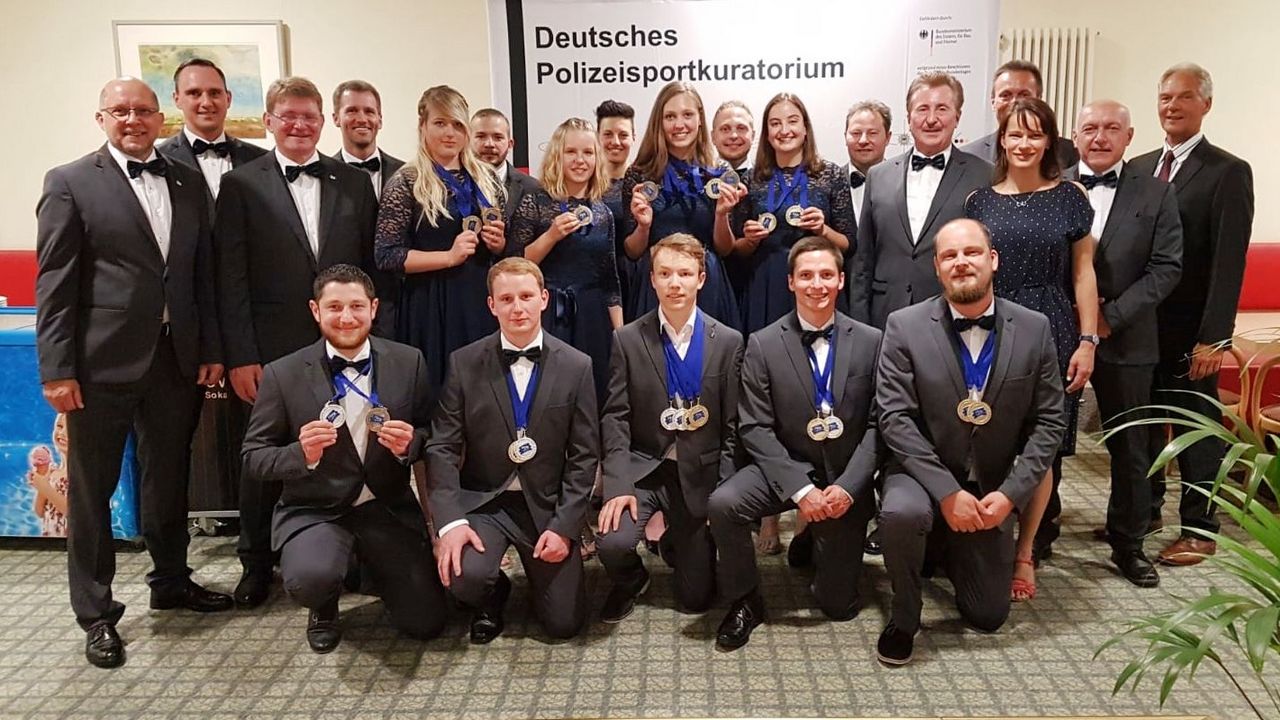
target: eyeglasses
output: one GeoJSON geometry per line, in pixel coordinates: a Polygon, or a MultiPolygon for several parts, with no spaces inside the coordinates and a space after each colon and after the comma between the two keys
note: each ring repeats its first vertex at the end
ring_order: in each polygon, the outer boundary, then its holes
{"type": "Polygon", "coordinates": [[[314,127],[319,126],[323,121],[322,115],[310,114],[297,115],[293,114],[279,115],[269,112],[267,114],[281,122],[287,125],[302,125],[310,127],[314,127]]]}
{"type": "Polygon", "coordinates": [[[113,107],[111,108],[100,108],[100,112],[106,113],[110,115],[114,118],[122,121],[127,120],[132,115],[140,120],[145,120],[149,119],[160,112],[158,108],[141,108],[113,107]]]}

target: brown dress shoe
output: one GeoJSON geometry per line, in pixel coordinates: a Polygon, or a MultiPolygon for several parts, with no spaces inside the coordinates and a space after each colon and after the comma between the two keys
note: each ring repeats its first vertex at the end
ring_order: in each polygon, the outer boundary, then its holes
{"type": "Polygon", "coordinates": [[[1184,536],[1173,542],[1159,553],[1158,562],[1165,565],[1176,566],[1189,566],[1198,564],[1204,560],[1203,556],[1214,555],[1216,551],[1216,543],[1210,540],[1184,536]]]}

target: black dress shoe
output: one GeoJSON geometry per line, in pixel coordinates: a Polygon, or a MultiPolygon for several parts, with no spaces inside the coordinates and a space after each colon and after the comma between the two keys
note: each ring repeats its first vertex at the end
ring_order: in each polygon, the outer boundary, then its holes
{"type": "Polygon", "coordinates": [[[718,649],[726,651],[736,650],[747,643],[753,630],[765,620],[764,604],[758,590],[754,590],[746,596],[734,602],[717,630],[716,644],[718,649]]]}
{"type": "Polygon", "coordinates": [[[864,546],[864,552],[868,555],[883,555],[883,550],[881,540],[881,534],[878,522],[874,529],[868,534],[864,546]]]}
{"type": "Polygon", "coordinates": [[[268,569],[245,569],[234,593],[234,600],[236,604],[246,608],[254,608],[265,602],[269,596],[273,575],[272,571],[268,569]]]}
{"type": "Polygon", "coordinates": [[[610,590],[601,609],[601,621],[610,624],[619,623],[634,611],[636,599],[648,590],[650,583],[649,573],[645,570],[643,580],[640,584],[619,585],[615,584],[610,590]]]}
{"type": "Polygon", "coordinates": [[[103,623],[91,627],[86,633],[85,657],[90,664],[102,668],[117,668],[125,663],[125,654],[123,642],[112,624],[103,623]]]}
{"type": "Polygon", "coordinates": [[[208,590],[188,579],[184,584],[175,589],[152,590],[150,600],[150,608],[161,610],[182,608],[203,613],[218,612],[231,609],[234,605],[232,596],[208,590]]]}
{"type": "Polygon", "coordinates": [[[806,529],[793,537],[788,547],[787,554],[788,565],[793,568],[803,568],[811,566],[813,562],[813,535],[806,529]]]}
{"type": "Polygon", "coordinates": [[[500,572],[497,584],[490,599],[484,608],[476,610],[473,614],[470,627],[470,643],[479,645],[487,644],[499,636],[504,628],[504,621],[503,612],[511,590],[511,584],[505,573],[500,572]]]}
{"type": "Polygon", "coordinates": [[[1159,576],[1154,566],[1140,549],[1130,550],[1113,550],[1111,559],[1125,579],[1136,586],[1144,588],[1151,588],[1159,585],[1159,576]]]}
{"type": "Polygon", "coordinates": [[[342,630],[338,615],[338,605],[336,601],[329,606],[320,610],[310,610],[308,617],[308,624],[306,632],[308,645],[312,651],[318,654],[323,654],[331,652],[339,645],[342,635],[342,630]]]}
{"type": "Polygon", "coordinates": [[[893,666],[907,665],[913,658],[914,634],[899,630],[891,620],[878,639],[877,648],[877,658],[883,663],[893,666]]]}

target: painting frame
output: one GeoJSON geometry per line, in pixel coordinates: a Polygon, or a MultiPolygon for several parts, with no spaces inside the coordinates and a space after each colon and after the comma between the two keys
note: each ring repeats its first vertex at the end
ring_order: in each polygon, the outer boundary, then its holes
{"type": "Polygon", "coordinates": [[[262,122],[266,91],[271,82],[288,74],[284,22],[279,20],[215,21],[189,20],[112,20],[112,26],[117,74],[142,78],[155,90],[166,118],[161,137],[177,134],[182,126],[182,118],[172,100],[172,72],[182,60],[196,56],[211,59],[226,72],[228,89],[232,91],[232,107],[227,119],[228,135],[253,141],[265,140],[267,134],[262,122]]]}

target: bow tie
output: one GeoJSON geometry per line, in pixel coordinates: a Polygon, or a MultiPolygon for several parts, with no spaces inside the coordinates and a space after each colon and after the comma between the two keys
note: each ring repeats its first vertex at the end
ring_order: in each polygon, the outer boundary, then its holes
{"type": "Polygon", "coordinates": [[[332,375],[336,376],[343,373],[347,368],[354,368],[361,375],[365,374],[368,370],[372,358],[367,357],[361,360],[352,361],[336,355],[329,357],[329,367],[332,375]]]}
{"type": "Polygon", "coordinates": [[[802,343],[807,347],[812,346],[815,341],[819,339],[823,339],[829,343],[833,334],[834,324],[820,330],[808,330],[802,331],[802,343]]]}
{"type": "Polygon", "coordinates": [[[144,171],[152,173],[154,175],[164,177],[167,173],[167,165],[163,158],[158,157],[146,163],[139,162],[131,160],[127,161],[127,174],[130,179],[137,179],[144,171]]]}
{"type": "Polygon", "coordinates": [[[518,350],[502,349],[502,356],[505,363],[508,367],[523,357],[534,363],[539,363],[541,356],[541,347],[532,347],[524,350],[518,350]]]}
{"type": "Polygon", "coordinates": [[[955,332],[961,333],[975,327],[979,327],[989,331],[994,329],[996,319],[994,315],[986,315],[975,319],[960,317],[952,319],[952,325],[955,332]]]}
{"type": "Polygon", "coordinates": [[[865,175],[856,170],[851,170],[849,178],[849,184],[851,189],[856,189],[862,186],[866,181],[865,175]]]}
{"type": "Polygon", "coordinates": [[[1118,178],[1115,171],[1110,171],[1102,175],[1081,175],[1079,179],[1086,189],[1090,190],[1094,189],[1097,185],[1101,185],[1112,188],[1116,188],[1118,183],[1118,178]]]}
{"type": "Polygon", "coordinates": [[[316,161],[307,165],[294,165],[285,167],[285,176],[287,181],[291,183],[295,181],[302,173],[318,178],[323,174],[323,169],[320,162],[316,161]]]}
{"type": "Polygon", "coordinates": [[[378,172],[381,168],[381,162],[380,157],[376,155],[364,161],[348,161],[349,165],[356,168],[363,169],[370,172],[378,172]]]}
{"type": "Polygon", "coordinates": [[[198,138],[192,142],[193,155],[199,156],[210,150],[214,152],[218,157],[225,158],[230,154],[231,148],[231,144],[229,140],[215,143],[210,143],[198,138]]]}
{"type": "Polygon", "coordinates": [[[911,167],[912,171],[920,171],[927,166],[931,166],[939,170],[945,170],[946,158],[944,154],[940,154],[930,157],[913,154],[911,158],[911,167]]]}

